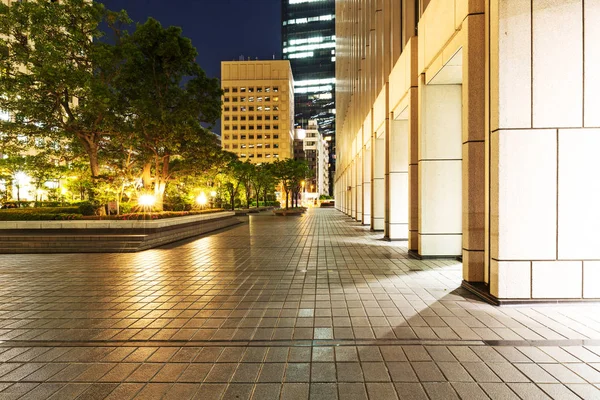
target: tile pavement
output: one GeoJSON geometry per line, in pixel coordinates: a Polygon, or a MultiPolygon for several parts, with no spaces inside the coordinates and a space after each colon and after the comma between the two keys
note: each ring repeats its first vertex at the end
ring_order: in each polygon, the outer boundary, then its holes
{"type": "Polygon", "coordinates": [[[0,255],[0,399],[147,399],[426,399],[600,399],[600,308],[594,305],[495,307],[481,302],[460,288],[461,264],[452,260],[412,260],[402,242],[389,243],[336,211],[316,209],[302,217],[286,218],[264,215],[250,216],[250,222],[206,237],[139,253],[32,255],[0,255]]]}

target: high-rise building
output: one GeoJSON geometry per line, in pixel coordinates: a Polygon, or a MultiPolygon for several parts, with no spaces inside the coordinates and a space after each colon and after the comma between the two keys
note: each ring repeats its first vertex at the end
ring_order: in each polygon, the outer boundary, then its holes
{"type": "Polygon", "coordinates": [[[294,158],[306,161],[309,169],[309,173],[305,183],[307,192],[316,193],[320,195],[328,195],[330,190],[328,164],[329,166],[329,141],[324,140],[318,129],[317,120],[310,120],[306,128],[297,128],[295,133],[294,152],[294,158]]]}
{"type": "Polygon", "coordinates": [[[255,163],[270,162],[279,159],[291,158],[293,154],[293,135],[294,96],[293,79],[290,64],[287,60],[258,60],[256,61],[225,61],[221,63],[223,97],[222,128],[222,149],[236,153],[242,161],[249,160],[255,163]]]}
{"type": "Polygon", "coordinates": [[[310,119],[317,119],[319,131],[330,144],[329,172],[332,181],[335,167],[335,0],[282,0],[282,44],[283,58],[290,61],[295,80],[295,123],[297,127],[306,128],[310,119]]]}

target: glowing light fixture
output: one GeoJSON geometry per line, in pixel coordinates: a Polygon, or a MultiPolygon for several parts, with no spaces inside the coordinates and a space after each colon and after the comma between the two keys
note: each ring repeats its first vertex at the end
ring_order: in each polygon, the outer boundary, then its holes
{"type": "Polygon", "coordinates": [[[217,194],[216,191],[211,191],[210,196],[212,197],[216,197],[217,194]]]}
{"type": "Polygon", "coordinates": [[[206,195],[202,192],[196,199],[197,204],[201,206],[202,206],[206,205],[207,201],[207,199],[206,195]]]}
{"type": "Polygon", "coordinates": [[[138,199],[138,204],[143,207],[151,207],[155,204],[156,200],[155,196],[148,194],[143,194],[145,195],[141,195],[138,199]]]}

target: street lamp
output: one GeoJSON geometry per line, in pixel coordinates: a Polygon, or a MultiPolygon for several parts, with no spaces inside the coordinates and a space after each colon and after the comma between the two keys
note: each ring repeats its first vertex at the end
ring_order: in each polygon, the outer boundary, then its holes
{"type": "Polygon", "coordinates": [[[196,203],[201,206],[202,209],[206,204],[207,202],[207,198],[203,191],[201,192],[199,196],[196,199],[196,203]]]}
{"type": "Polygon", "coordinates": [[[146,209],[150,208],[155,204],[156,200],[155,196],[148,194],[143,194],[145,195],[141,195],[138,199],[138,205],[146,209]]]}

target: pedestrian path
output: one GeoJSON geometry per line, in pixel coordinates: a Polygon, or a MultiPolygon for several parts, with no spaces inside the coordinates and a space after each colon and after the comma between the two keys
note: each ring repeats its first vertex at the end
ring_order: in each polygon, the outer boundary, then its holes
{"type": "Polygon", "coordinates": [[[495,307],[483,302],[461,288],[461,264],[453,260],[415,260],[408,257],[405,242],[389,242],[333,209],[312,209],[303,217],[276,217],[268,214],[252,215],[248,222],[212,235],[140,253],[103,254],[0,255],[0,399],[142,398],[211,399],[488,399],[600,399],[600,306],[590,305],[495,307]]]}

